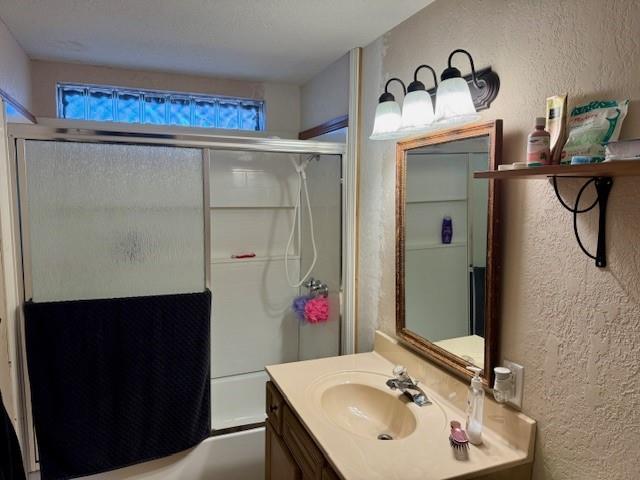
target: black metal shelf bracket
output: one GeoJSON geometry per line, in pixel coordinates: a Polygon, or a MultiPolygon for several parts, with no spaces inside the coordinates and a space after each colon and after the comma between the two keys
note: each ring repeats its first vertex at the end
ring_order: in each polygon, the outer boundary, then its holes
{"type": "Polygon", "coordinates": [[[576,197],[575,206],[568,205],[562,198],[559,192],[557,182],[557,176],[552,176],[551,178],[555,193],[559,201],[564,208],[573,213],[573,227],[577,242],[581,250],[589,257],[595,260],[596,266],[600,268],[606,267],[606,213],[609,194],[613,185],[613,179],[610,177],[591,177],[580,189],[576,197]],[[592,255],[584,246],[580,238],[577,225],[577,215],[592,210],[595,206],[599,206],[598,236],[597,243],[596,256],[592,255]],[[588,207],[581,209],[579,207],[581,198],[587,187],[593,183],[596,191],[596,200],[588,207]]]}

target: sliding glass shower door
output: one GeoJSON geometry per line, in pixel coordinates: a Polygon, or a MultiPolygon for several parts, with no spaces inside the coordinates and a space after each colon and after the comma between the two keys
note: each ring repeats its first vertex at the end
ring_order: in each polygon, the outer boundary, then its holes
{"type": "Polygon", "coordinates": [[[321,155],[162,146],[34,140],[20,140],[18,147],[19,181],[22,218],[26,298],[37,302],[153,295],[202,291],[207,285],[213,292],[211,347],[212,429],[224,433],[229,429],[246,428],[264,422],[265,365],[339,355],[341,335],[341,154],[321,155]],[[329,320],[316,324],[297,319],[291,305],[296,296],[309,294],[307,289],[290,285],[285,272],[285,251],[292,228],[295,240],[286,253],[290,278],[295,285],[309,269],[314,257],[310,223],[313,218],[317,258],[311,276],[328,286],[329,320]],[[297,214],[294,208],[300,194],[295,164],[305,163],[311,211],[311,217],[304,194],[297,214]]]}
{"type": "Polygon", "coordinates": [[[200,149],[150,146],[45,141],[28,141],[24,144],[24,156],[21,160],[21,188],[25,258],[31,264],[25,270],[28,276],[27,295],[35,301],[47,301],[134,296],[202,291],[205,285],[205,270],[203,176],[203,155],[200,149]]]}

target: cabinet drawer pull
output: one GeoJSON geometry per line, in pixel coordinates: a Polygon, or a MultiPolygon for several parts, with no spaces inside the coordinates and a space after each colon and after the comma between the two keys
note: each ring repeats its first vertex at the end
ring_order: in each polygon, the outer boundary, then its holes
{"type": "Polygon", "coordinates": [[[272,405],[269,407],[269,411],[271,412],[275,412],[278,411],[278,405],[272,405]]]}

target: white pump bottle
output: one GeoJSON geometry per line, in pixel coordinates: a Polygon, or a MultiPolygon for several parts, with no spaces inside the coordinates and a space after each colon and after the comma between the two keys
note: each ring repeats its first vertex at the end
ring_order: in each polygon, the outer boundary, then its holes
{"type": "Polygon", "coordinates": [[[482,443],[483,414],[484,404],[484,391],[480,374],[483,369],[473,366],[466,367],[475,373],[475,376],[472,378],[468,396],[467,407],[467,411],[466,432],[470,442],[476,446],[482,443]]]}

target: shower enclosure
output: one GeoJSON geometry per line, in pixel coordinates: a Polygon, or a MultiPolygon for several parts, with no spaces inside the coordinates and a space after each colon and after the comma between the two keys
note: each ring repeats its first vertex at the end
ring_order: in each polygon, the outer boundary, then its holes
{"type": "MultiPolygon", "coordinates": [[[[338,355],[345,350],[341,310],[343,241],[342,144],[258,138],[223,137],[200,134],[166,134],[22,126],[11,130],[19,202],[25,300],[48,301],[180,293],[210,288],[213,295],[211,342],[212,437],[208,447],[221,456],[234,455],[229,447],[240,430],[245,436],[242,454],[252,467],[237,478],[253,478],[261,468],[266,376],[264,365],[338,355]],[[295,285],[314,262],[314,242],[317,247],[317,259],[309,275],[328,286],[329,320],[315,325],[299,320],[290,306],[296,296],[308,293],[305,287],[292,287],[285,273],[285,260],[295,285]],[[299,177],[294,166],[305,163],[309,197],[300,198],[299,177]],[[290,234],[294,240],[286,251],[290,234]]],[[[37,470],[37,451],[29,403],[25,401],[25,425],[32,468],[37,470]]],[[[29,399],[28,380],[24,374],[25,399],[29,399]]]]}

